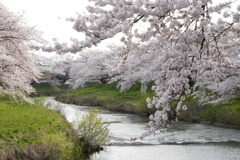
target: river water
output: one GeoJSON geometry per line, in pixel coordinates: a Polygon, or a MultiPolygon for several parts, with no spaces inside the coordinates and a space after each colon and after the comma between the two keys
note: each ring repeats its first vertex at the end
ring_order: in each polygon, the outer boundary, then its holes
{"type": "MultiPolygon", "coordinates": [[[[105,146],[103,151],[91,155],[88,160],[240,160],[240,130],[235,129],[223,128],[209,125],[201,124],[179,122],[169,127],[165,133],[147,137],[142,140],[131,141],[131,138],[139,137],[148,129],[147,126],[148,119],[137,115],[114,112],[100,108],[100,112],[99,116],[102,117],[104,121],[110,123],[110,128],[111,146],[105,146]]],[[[65,108],[64,112],[67,119],[70,123],[76,121],[76,117],[85,114],[90,107],[65,104],[65,108]]],[[[55,103],[57,102],[53,98],[49,97],[48,99],[55,103]]]]}

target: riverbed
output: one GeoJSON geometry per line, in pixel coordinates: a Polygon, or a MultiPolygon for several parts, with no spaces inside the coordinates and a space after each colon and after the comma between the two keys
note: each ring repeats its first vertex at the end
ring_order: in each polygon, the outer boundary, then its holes
{"type": "MultiPolygon", "coordinates": [[[[111,146],[104,146],[104,150],[98,153],[91,155],[87,160],[166,160],[236,160],[240,160],[240,130],[237,129],[223,128],[215,126],[203,124],[193,123],[178,122],[171,126],[162,134],[147,137],[142,140],[138,138],[135,142],[130,140],[140,136],[149,129],[147,126],[148,118],[136,115],[109,111],[103,108],[99,108],[100,112],[99,115],[105,122],[110,123],[110,130],[111,146]]],[[[86,113],[87,110],[93,107],[84,106],[80,106],[68,104],[64,104],[64,112],[67,120],[72,123],[77,120],[77,118],[86,113]]],[[[46,98],[53,103],[58,103],[53,97],[46,98]]]]}

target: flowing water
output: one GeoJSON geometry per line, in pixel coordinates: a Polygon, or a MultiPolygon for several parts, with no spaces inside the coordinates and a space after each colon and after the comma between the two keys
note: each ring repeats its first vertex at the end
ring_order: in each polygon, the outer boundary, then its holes
{"type": "MultiPolygon", "coordinates": [[[[131,141],[131,138],[139,137],[148,129],[146,126],[148,119],[137,115],[114,112],[100,108],[100,117],[102,117],[104,121],[110,123],[110,128],[111,146],[105,146],[103,151],[91,155],[88,160],[240,160],[240,130],[234,129],[224,128],[208,125],[179,122],[169,127],[165,133],[147,137],[142,140],[131,141]]],[[[76,119],[76,115],[80,115],[85,114],[90,107],[65,104],[65,114],[68,121],[73,123],[76,119]]],[[[47,98],[50,100],[55,102],[54,98],[47,98]]]]}

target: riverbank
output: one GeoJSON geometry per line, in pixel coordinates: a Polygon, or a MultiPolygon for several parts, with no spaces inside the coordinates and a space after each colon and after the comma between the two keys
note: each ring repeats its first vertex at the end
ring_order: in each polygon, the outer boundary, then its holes
{"type": "Polygon", "coordinates": [[[120,92],[120,90],[116,88],[116,83],[109,84],[91,83],[84,88],[78,89],[71,92],[66,93],[57,95],[56,98],[58,101],[70,104],[83,105],[94,106],[98,106],[107,108],[108,110],[139,114],[146,115],[148,115],[154,112],[154,110],[150,110],[145,106],[147,105],[146,100],[147,97],[153,97],[155,93],[151,90],[151,86],[148,87],[145,93],[140,92],[141,84],[137,83],[134,85],[129,89],[123,92],[120,92]]]}
{"type": "Polygon", "coordinates": [[[73,129],[72,125],[67,122],[65,118],[55,111],[48,109],[43,106],[35,104],[31,104],[24,102],[19,103],[15,101],[9,96],[4,94],[0,94],[0,150],[0,159],[3,160],[28,159],[68,159],[70,160],[76,157],[80,158],[84,155],[81,155],[81,148],[75,144],[78,140],[76,131],[73,129]]]}
{"type": "Polygon", "coordinates": [[[31,97],[48,96],[55,96],[61,94],[67,93],[69,88],[69,86],[64,84],[59,85],[54,87],[55,86],[53,86],[49,83],[34,83],[32,86],[35,88],[36,92],[34,93],[32,93],[31,97]]]}
{"type": "MultiPolygon", "coordinates": [[[[97,106],[104,107],[109,110],[130,113],[139,114],[147,116],[154,113],[154,109],[150,110],[146,107],[146,97],[154,97],[154,93],[151,89],[151,84],[148,88],[145,93],[140,93],[140,83],[135,84],[134,86],[124,92],[120,92],[120,90],[116,88],[116,83],[108,84],[92,83],[83,88],[78,89],[71,92],[66,92],[62,94],[57,95],[56,100],[64,103],[80,105],[97,106]]],[[[226,102],[215,105],[211,104],[203,105],[199,105],[195,99],[188,98],[184,103],[186,103],[188,107],[188,111],[182,111],[180,115],[180,120],[191,122],[213,124],[221,126],[225,126],[238,128],[240,125],[240,101],[236,99],[226,102]]]]}
{"type": "Polygon", "coordinates": [[[209,104],[201,105],[197,104],[196,100],[193,100],[191,97],[189,100],[185,102],[188,106],[188,110],[181,113],[181,119],[185,121],[197,122],[198,123],[209,124],[223,127],[227,127],[240,129],[240,100],[236,99],[233,99],[229,101],[220,103],[218,104],[209,104]]]}

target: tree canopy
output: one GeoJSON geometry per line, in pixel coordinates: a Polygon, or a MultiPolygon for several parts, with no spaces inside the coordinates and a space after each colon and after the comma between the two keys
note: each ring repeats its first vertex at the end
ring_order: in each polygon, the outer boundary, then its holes
{"type": "Polygon", "coordinates": [[[0,85],[2,90],[16,97],[25,97],[25,93],[30,93],[34,91],[30,84],[34,81],[37,81],[37,76],[38,78],[39,73],[35,66],[32,56],[29,51],[30,51],[29,45],[35,42],[40,41],[40,34],[32,27],[27,26],[24,22],[24,19],[22,15],[18,15],[11,12],[4,6],[0,2],[0,63],[0,85]]]}

